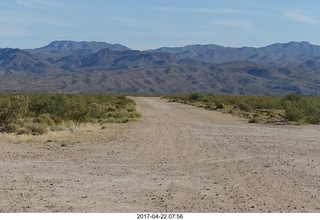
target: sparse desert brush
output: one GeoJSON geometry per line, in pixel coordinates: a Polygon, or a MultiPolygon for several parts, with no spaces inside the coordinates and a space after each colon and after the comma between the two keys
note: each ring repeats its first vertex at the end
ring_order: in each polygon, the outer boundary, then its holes
{"type": "Polygon", "coordinates": [[[31,133],[34,135],[42,135],[47,133],[48,132],[47,127],[47,125],[46,124],[38,123],[33,123],[29,125],[28,124],[27,129],[31,130],[31,133]]]}
{"type": "Polygon", "coordinates": [[[13,123],[9,123],[6,127],[6,131],[9,133],[16,133],[20,131],[21,130],[21,126],[18,124],[13,123]]]}
{"type": "Polygon", "coordinates": [[[210,110],[216,110],[230,113],[248,118],[250,123],[262,123],[266,121],[270,122],[271,120],[277,121],[281,120],[286,121],[290,121],[296,124],[300,124],[305,122],[315,124],[320,124],[320,97],[306,97],[300,96],[295,93],[290,93],[283,96],[247,96],[225,95],[204,94],[196,93],[189,94],[173,94],[164,96],[167,100],[192,105],[210,110]]]}
{"type": "Polygon", "coordinates": [[[204,97],[204,95],[198,92],[194,92],[196,93],[191,93],[189,97],[189,100],[199,100],[204,97]]]}
{"type": "Polygon", "coordinates": [[[216,105],[216,109],[225,109],[226,108],[225,104],[221,103],[219,103],[216,105]]]}
{"type": "Polygon", "coordinates": [[[261,118],[259,117],[254,117],[250,119],[249,122],[250,123],[260,123],[261,122],[261,118]]]}
{"type": "Polygon", "coordinates": [[[64,125],[52,125],[54,126],[50,126],[50,130],[53,131],[64,131],[68,130],[68,127],[64,125]]]}
{"type": "Polygon", "coordinates": [[[76,123],[72,120],[65,120],[67,121],[62,121],[57,125],[68,127],[74,126],[76,123]]]}
{"type": "Polygon", "coordinates": [[[32,133],[31,129],[25,127],[21,129],[20,129],[18,133],[16,134],[19,135],[24,135],[22,134],[28,135],[32,134],[32,133]]]}
{"type": "Polygon", "coordinates": [[[126,110],[122,109],[120,110],[119,110],[109,113],[108,117],[111,118],[121,118],[126,116],[127,112],[126,110]]]}
{"type": "Polygon", "coordinates": [[[134,112],[136,110],[135,105],[129,105],[124,109],[127,110],[129,112],[134,112]]]}
{"type": "Polygon", "coordinates": [[[55,124],[54,120],[51,118],[49,114],[42,114],[34,118],[34,122],[49,125],[47,126],[51,126],[55,124]]]}
{"type": "Polygon", "coordinates": [[[135,119],[136,118],[140,118],[141,116],[141,114],[140,113],[136,111],[131,111],[133,112],[128,112],[127,114],[128,118],[135,119]]]}
{"type": "Polygon", "coordinates": [[[117,118],[110,117],[105,119],[104,119],[100,121],[101,124],[108,123],[125,123],[129,122],[129,118],[125,117],[117,118]]]}
{"type": "Polygon", "coordinates": [[[248,103],[244,102],[240,102],[238,105],[239,109],[244,111],[247,112],[251,112],[252,110],[252,108],[248,103]]]}
{"type": "Polygon", "coordinates": [[[117,123],[117,119],[116,118],[108,117],[108,118],[100,120],[100,124],[111,123],[117,123]]]}
{"type": "Polygon", "coordinates": [[[45,126],[55,130],[59,130],[59,128],[53,126],[58,125],[68,127],[78,124],[90,122],[97,122],[111,118],[115,118],[110,120],[121,123],[128,121],[129,118],[135,118],[140,117],[140,114],[136,112],[135,106],[135,102],[124,95],[108,94],[0,94],[0,123],[3,123],[7,127],[9,126],[8,131],[23,134],[29,134],[30,132],[34,134],[45,134],[47,129],[44,129],[45,126]]]}

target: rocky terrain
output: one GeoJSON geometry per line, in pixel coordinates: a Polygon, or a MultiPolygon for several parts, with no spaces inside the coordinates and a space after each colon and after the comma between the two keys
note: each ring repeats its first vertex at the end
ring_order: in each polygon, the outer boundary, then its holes
{"type": "Polygon", "coordinates": [[[247,47],[237,48],[225,47],[217,45],[194,45],[177,48],[162,48],[145,51],[132,50],[119,44],[110,44],[102,42],[89,42],[55,41],[41,48],[25,50],[6,48],[0,50],[0,92],[56,92],[81,93],[108,93],[112,92],[123,93],[156,93],[197,92],[213,93],[259,95],[281,95],[292,92],[303,95],[320,95],[320,47],[306,42],[292,42],[281,44],[279,43],[259,48],[247,47]]]}

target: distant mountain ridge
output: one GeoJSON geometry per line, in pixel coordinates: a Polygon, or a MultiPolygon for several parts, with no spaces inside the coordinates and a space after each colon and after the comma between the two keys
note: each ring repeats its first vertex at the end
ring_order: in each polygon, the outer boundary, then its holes
{"type": "Polygon", "coordinates": [[[7,92],[46,92],[53,91],[73,93],[108,93],[112,92],[129,93],[158,93],[189,92],[196,91],[210,93],[261,95],[282,95],[289,92],[294,92],[304,95],[320,95],[320,46],[314,45],[307,42],[300,42],[278,43],[259,48],[249,47],[234,48],[215,45],[193,45],[173,48],[163,47],[158,49],[142,51],[134,50],[119,44],[111,44],[103,42],[96,42],[54,41],[48,45],[40,48],[25,50],[6,48],[0,50],[0,91],[7,92]]]}
{"type": "Polygon", "coordinates": [[[72,54],[83,54],[81,55],[95,53],[102,49],[109,49],[115,51],[122,51],[131,50],[131,49],[125,46],[118,44],[112,44],[104,42],[98,42],[94,41],[90,42],[82,41],[83,42],[69,41],[54,41],[50,43],[50,44],[43,47],[34,49],[28,51],[35,53],[41,53],[49,55],[62,56],[64,56],[72,54]]]}
{"type": "Polygon", "coordinates": [[[154,50],[148,50],[155,52],[166,52],[174,54],[181,58],[191,58],[208,62],[216,63],[217,64],[242,60],[249,60],[253,62],[275,66],[286,66],[299,65],[303,62],[307,60],[314,60],[319,63],[320,59],[320,46],[313,45],[305,41],[301,42],[291,42],[282,44],[280,43],[273,44],[265,47],[256,48],[252,47],[240,47],[242,48],[225,47],[217,45],[193,45],[182,47],[173,48],[169,48],[165,47],[154,50]]]}
{"type": "Polygon", "coordinates": [[[37,56],[29,52],[23,50],[17,49],[6,48],[4,49],[0,49],[0,76],[3,76],[13,74],[41,74],[41,75],[53,73],[63,73],[64,71],[47,60],[37,56]]]}

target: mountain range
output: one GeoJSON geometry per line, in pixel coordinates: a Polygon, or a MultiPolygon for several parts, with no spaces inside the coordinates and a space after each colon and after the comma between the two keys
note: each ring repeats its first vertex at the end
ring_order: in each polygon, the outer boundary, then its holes
{"type": "Polygon", "coordinates": [[[56,92],[79,93],[160,93],[195,92],[252,95],[281,95],[292,92],[303,95],[320,95],[320,46],[314,45],[304,41],[300,42],[278,43],[263,47],[244,47],[238,48],[215,45],[194,45],[173,48],[163,47],[158,49],[141,51],[131,49],[122,45],[97,42],[54,41],[48,45],[40,48],[26,50],[7,48],[0,49],[0,92],[56,92]]]}

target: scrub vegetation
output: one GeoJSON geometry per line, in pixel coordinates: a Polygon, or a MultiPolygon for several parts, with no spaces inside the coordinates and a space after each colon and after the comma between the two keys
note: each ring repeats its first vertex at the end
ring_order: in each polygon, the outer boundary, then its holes
{"type": "Polygon", "coordinates": [[[140,115],[135,108],[135,102],[124,95],[106,94],[0,94],[0,131],[9,133],[41,135],[46,133],[50,130],[55,131],[68,129],[72,131],[73,127],[82,123],[124,123],[140,117],[140,115]]]}
{"type": "Polygon", "coordinates": [[[286,124],[293,124],[297,125],[302,124],[320,124],[320,97],[312,97],[300,96],[294,93],[290,93],[283,96],[245,96],[223,95],[203,94],[197,92],[189,94],[176,94],[163,96],[171,102],[177,102],[191,105],[211,110],[216,110],[247,118],[250,123],[263,123],[286,124]]]}

